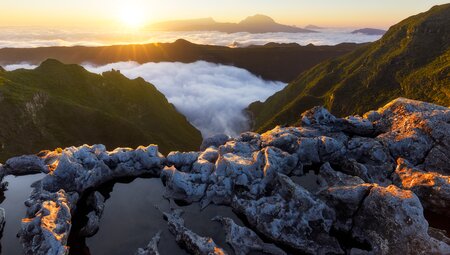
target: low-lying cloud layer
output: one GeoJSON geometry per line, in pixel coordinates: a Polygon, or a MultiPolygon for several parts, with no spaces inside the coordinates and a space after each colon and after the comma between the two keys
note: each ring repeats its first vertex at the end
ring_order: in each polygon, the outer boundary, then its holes
{"type": "Polygon", "coordinates": [[[130,78],[142,77],[147,81],[155,85],[181,113],[185,115],[194,126],[201,131],[204,138],[221,132],[233,137],[243,131],[248,130],[248,121],[243,111],[251,102],[259,100],[263,101],[276,92],[282,89],[286,84],[278,82],[265,81],[243,69],[200,61],[188,64],[178,63],[152,63],[140,64],[133,62],[122,62],[99,66],[84,65],[86,69],[92,72],[99,73],[113,69],[120,70],[122,74],[130,78]]]}
{"type": "MultiPolygon", "coordinates": [[[[167,62],[139,64],[135,62],[119,62],[101,66],[95,66],[88,64],[83,65],[88,71],[100,74],[113,69],[118,70],[127,77],[132,79],[140,77],[153,84],[164,94],[170,103],[174,104],[178,111],[185,115],[192,125],[201,131],[204,138],[221,133],[234,136],[249,129],[249,122],[243,111],[249,104],[255,101],[264,101],[270,96],[283,88],[286,84],[281,82],[264,80],[243,69],[231,66],[222,65],[201,61],[187,64],[175,62],[167,62]]],[[[10,71],[22,68],[27,69],[33,69],[38,66],[25,63],[20,64],[6,65],[4,69],[10,71]]]]}
{"type": "Polygon", "coordinates": [[[306,45],[311,43],[317,45],[334,45],[345,42],[361,43],[374,41],[382,37],[378,35],[352,34],[353,29],[321,29],[316,33],[270,33],[254,34],[242,32],[243,33],[228,33],[203,31],[193,32],[163,32],[147,31],[135,32],[131,34],[120,32],[96,30],[90,31],[86,31],[71,29],[55,29],[33,28],[21,27],[23,28],[12,28],[4,27],[0,29],[0,48],[10,47],[17,48],[46,47],[44,46],[72,46],[76,45],[91,46],[96,46],[116,44],[120,44],[164,42],[173,42],[178,39],[185,39],[194,43],[227,46],[237,46],[242,47],[250,45],[263,45],[270,42],[285,43],[297,43],[301,45],[306,45]]]}

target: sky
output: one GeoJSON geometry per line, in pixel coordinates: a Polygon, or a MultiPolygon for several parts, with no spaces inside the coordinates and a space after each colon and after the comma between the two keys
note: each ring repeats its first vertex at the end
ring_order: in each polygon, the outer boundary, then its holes
{"type": "Polygon", "coordinates": [[[346,27],[368,27],[387,28],[407,17],[427,10],[434,5],[446,3],[448,1],[428,0],[316,0],[223,0],[176,0],[73,0],[0,0],[0,26],[32,26],[55,27],[88,27],[92,28],[130,26],[143,26],[149,23],[167,20],[212,17],[218,21],[229,22],[237,22],[248,16],[256,14],[265,14],[284,24],[302,26],[309,24],[321,26],[346,27]]]}

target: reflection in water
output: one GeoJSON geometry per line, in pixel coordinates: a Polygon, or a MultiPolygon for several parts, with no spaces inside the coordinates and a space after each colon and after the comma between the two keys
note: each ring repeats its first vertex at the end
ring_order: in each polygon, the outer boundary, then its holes
{"type": "Polygon", "coordinates": [[[4,198],[0,199],[0,207],[5,208],[6,218],[6,222],[1,241],[1,254],[15,255],[16,254],[23,254],[22,247],[17,236],[21,226],[21,219],[26,215],[26,207],[24,203],[29,197],[32,189],[29,185],[43,178],[46,174],[37,174],[33,175],[29,175],[16,177],[14,176],[6,176],[3,181],[9,182],[8,189],[3,194],[4,198]]]}
{"type": "Polygon", "coordinates": [[[163,197],[164,187],[159,178],[149,179],[138,178],[128,183],[119,183],[106,185],[99,190],[107,199],[105,203],[105,209],[101,221],[99,232],[91,238],[84,239],[76,236],[77,221],[82,222],[82,219],[74,219],[74,225],[69,244],[71,254],[132,254],[140,247],[145,247],[154,235],[161,230],[162,234],[158,248],[162,254],[187,254],[187,252],[178,247],[172,234],[168,231],[167,224],[160,210],[169,212],[171,208],[182,208],[185,212],[183,216],[187,227],[198,234],[204,236],[212,237],[217,244],[231,254],[233,254],[231,248],[226,244],[224,232],[220,223],[210,220],[217,215],[233,218],[237,224],[243,224],[229,207],[211,205],[202,211],[197,203],[181,207],[163,197]]]}

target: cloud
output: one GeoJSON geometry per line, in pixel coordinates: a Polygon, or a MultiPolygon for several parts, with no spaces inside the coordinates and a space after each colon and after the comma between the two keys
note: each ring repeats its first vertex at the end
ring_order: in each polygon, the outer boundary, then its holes
{"type": "Polygon", "coordinates": [[[185,39],[194,43],[226,46],[235,45],[241,46],[256,45],[262,45],[270,42],[285,43],[297,43],[301,45],[311,44],[320,45],[333,45],[345,42],[361,43],[374,41],[382,37],[378,35],[351,34],[352,29],[322,29],[315,33],[264,33],[260,34],[242,33],[229,33],[202,31],[192,32],[161,32],[147,31],[135,32],[131,34],[115,31],[94,30],[90,31],[71,29],[60,29],[1,27],[0,30],[0,48],[10,47],[17,48],[25,48],[55,46],[72,46],[76,45],[91,46],[97,46],[117,44],[146,43],[158,42],[162,43],[167,42],[173,42],[178,39],[185,39]]]}
{"type": "Polygon", "coordinates": [[[26,63],[22,63],[20,64],[16,64],[6,65],[2,67],[7,71],[11,71],[19,69],[33,69],[37,67],[37,65],[34,65],[26,63]]]}
{"type": "Polygon", "coordinates": [[[202,132],[203,137],[208,137],[215,134],[222,133],[233,136],[249,129],[248,121],[243,112],[250,103],[258,100],[263,101],[276,92],[282,89],[286,84],[280,82],[266,81],[259,78],[244,69],[200,61],[188,64],[167,62],[139,64],[134,62],[120,62],[101,66],[83,65],[86,69],[92,72],[99,73],[113,69],[120,70],[122,74],[130,78],[142,77],[147,81],[155,85],[181,113],[185,115],[192,124],[202,132]]]}

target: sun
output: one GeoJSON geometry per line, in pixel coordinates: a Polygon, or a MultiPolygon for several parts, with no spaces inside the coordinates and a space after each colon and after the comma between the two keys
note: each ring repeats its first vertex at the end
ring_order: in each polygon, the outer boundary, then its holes
{"type": "Polygon", "coordinates": [[[140,28],[140,27],[144,26],[145,20],[145,16],[143,10],[136,7],[128,6],[121,8],[120,12],[119,13],[119,17],[122,24],[129,28],[136,29],[140,28]]]}

